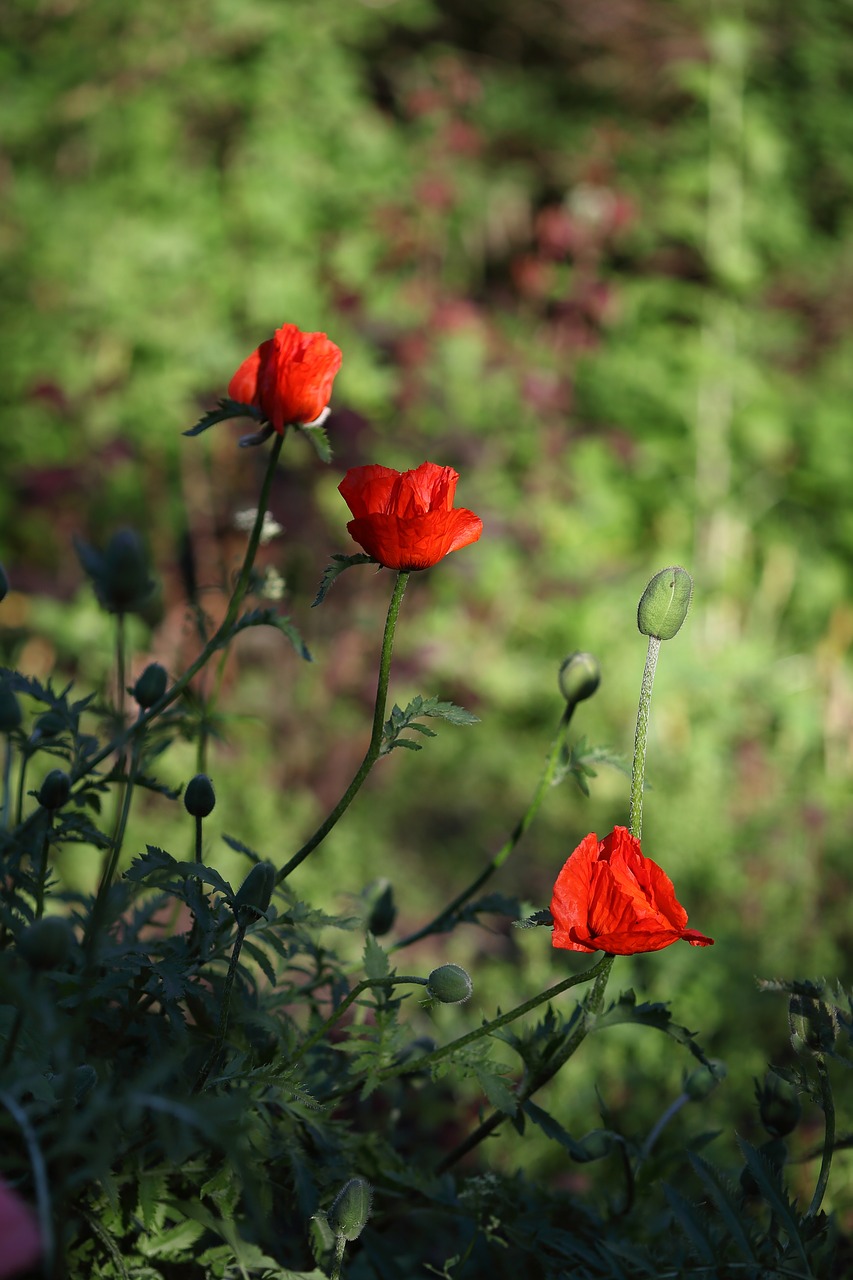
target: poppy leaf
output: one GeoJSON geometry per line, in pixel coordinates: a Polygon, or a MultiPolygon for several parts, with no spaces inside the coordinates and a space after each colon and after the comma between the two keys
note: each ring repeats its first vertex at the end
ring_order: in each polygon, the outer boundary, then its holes
{"type": "Polygon", "coordinates": [[[261,409],[253,405],[244,403],[228,398],[222,398],[217,403],[217,407],[206,412],[198,422],[191,428],[182,433],[184,436],[191,437],[197,436],[211,427],[221,422],[237,418],[249,417],[258,422],[265,422],[265,416],[261,409]]]}
{"type": "Polygon", "coordinates": [[[343,572],[354,565],[373,562],[371,557],[361,552],[348,556],[340,554],[333,555],[332,560],[324,572],[318,592],[312,603],[313,608],[322,603],[335,580],[343,572]]]}

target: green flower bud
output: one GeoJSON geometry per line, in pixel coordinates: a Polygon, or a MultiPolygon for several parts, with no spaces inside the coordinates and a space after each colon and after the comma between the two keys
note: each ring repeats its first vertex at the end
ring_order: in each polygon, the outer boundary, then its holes
{"type": "Polygon", "coordinates": [[[606,1130],[596,1130],[590,1132],[577,1143],[571,1152],[572,1159],[579,1163],[588,1163],[604,1158],[610,1154],[616,1142],[614,1134],[606,1130]]]}
{"type": "Polygon", "coordinates": [[[772,1136],[781,1138],[788,1134],[796,1127],[801,1115],[801,1104],[796,1087],[771,1069],[767,1074],[763,1086],[756,1085],[756,1097],[758,1102],[761,1123],[772,1136]]]}
{"type": "Polygon", "coordinates": [[[712,1060],[709,1065],[702,1065],[689,1074],[684,1081],[684,1091],[692,1101],[702,1101],[714,1090],[727,1073],[725,1065],[721,1060],[712,1060]]]}
{"type": "Polygon", "coordinates": [[[82,1064],[74,1070],[72,1078],[72,1089],[75,1105],[80,1105],[91,1094],[98,1082],[97,1072],[90,1064],[82,1064]]]}
{"type": "Polygon", "coordinates": [[[689,573],[679,565],[658,572],[651,580],[642,595],[638,610],[638,627],[641,633],[663,640],[672,639],[681,627],[687,615],[693,591],[693,581],[689,573]]]}
{"type": "Polygon", "coordinates": [[[372,1198],[372,1188],[365,1179],[356,1177],[349,1180],[340,1191],[334,1201],[328,1214],[328,1224],[337,1238],[352,1241],[357,1240],[369,1220],[372,1198]]]}
{"type": "Polygon", "coordinates": [[[8,734],[20,727],[22,720],[20,705],[8,679],[0,682],[0,733],[8,734]]]}
{"type": "Polygon", "coordinates": [[[82,567],[92,581],[97,598],[103,607],[113,613],[139,612],[144,609],[154,591],[156,585],[149,572],[148,558],[139,535],[132,530],[125,529],[114,533],[103,554],[76,538],[75,545],[82,567]]]}
{"type": "Polygon", "coordinates": [[[2,564],[0,564],[0,603],[5,598],[9,590],[9,583],[8,578],[2,564]]]}
{"type": "Polygon", "coordinates": [[[275,883],[275,869],[269,862],[259,862],[252,867],[234,897],[233,909],[238,924],[245,928],[265,914],[269,906],[275,883]]]}
{"type": "Polygon", "coordinates": [[[598,661],[592,654],[584,652],[576,652],[565,658],[560,668],[558,679],[560,690],[567,703],[574,705],[592,696],[599,686],[601,673],[598,661]]]}
{"type": "Polygon", "coordinates": [[[17,950],[33,969],[40,970],[60,969],[64,967],[76,942],[73,929],[69,921],[64,917],[54,915],[43,917],[23,930],[17,937],[17,950]]]}
{"type": "Polygon", "coordinates": [[[184,795],[184,804],[187,811],[193,816],[203,818],[209,815],[214,808],[216,803],[214,790],[210,778],[204,774],[197,774],[188,782],[184,795]]]}
{"type": "Polygon", "coordinates": [[[468,999],[473,991],[473,983],[466,971],[460,966],[452,963],[448,963],[433,970],[428,976],[427,991],[430,996],[444,1004],[453,1004],[462,1002],[468,999]]]}
{"type": "Polygon", "coordinates": [[[397,908],[394,899],[393,887],[388,879],[380,878],[367,885],[362,895],[367,907],[366,927],[376,938],[384,935],[393,927],[397,914],[397,908]]]}
{"type": "Polygon", "coordinates": [[[168,675],[164,667],[157,663],[152,663],[147,666],[138,679],[132,689],[132,695],[142,709],[148,709],[161,699],[166,690],[168,682],[168,675]]]}
{"type": "Polygon", "coordinates": [[[68,800],[70,792],[70,780],[67,774],[61,770],[56,769],[49,772],[45,778],[38,793],[39,804],[48,811],[53,812],[60,810],[68,800]]]}

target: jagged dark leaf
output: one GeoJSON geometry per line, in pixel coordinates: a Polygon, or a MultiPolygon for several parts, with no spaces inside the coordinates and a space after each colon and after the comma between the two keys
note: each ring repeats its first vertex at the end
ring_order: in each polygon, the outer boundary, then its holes
{"type": "Polygon", "coordinates": [[[352,555],[334,554],[331,562],[325,570],[316,596],[312,603],[313,608],[322,603],[336,578],[347,569],[359,564],[370,563],[376,563],[371,557],[363,553],[357,553],[352,555]]]}
{"type": "Polygon", "coordinates": [[[326,463],[331,462],[333,456],[330,441],[323,425],[307,425],[301,424],[296,429],[308,439],[320,460],[326,463]]]}
{"type": "Polygon", "coordinates": [[[226,398],[220,398],[217,403],[217,407],[206,412],[194,427],[183,432],[184,436],[191,437],[196,436],[216,424],[231,419],[247,417],[259,422],[265,422],[265,416],[262,410],[255,406],[246,404],[226,398]]]}

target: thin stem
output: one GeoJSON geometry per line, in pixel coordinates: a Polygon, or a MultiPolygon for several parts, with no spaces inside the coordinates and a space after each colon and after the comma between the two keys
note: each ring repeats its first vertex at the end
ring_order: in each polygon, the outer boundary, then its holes
{"type": "Polygon", "coordinates": [[[23,821],[23,807],[25,791],[25,783],[27,768],[29,760],[29,752],[25,747],[21,752],[21,761],[18,779],[17,798],[17,825],[23,821]]]}
{"type": "Polygon", "coordinates": [[[649,1156],[653,1148],[664,1129],[679,1111],[691,1100],[689,1094],[681,1092],[658,1118],[648,1135],[638,1156],[636,1168],[637,1172],[649,1156]]]}
{"type": "Polygon", "coordinates": [[[203,820],[200,815],[195,815],[195,861],[200,864],[202,860],[202,824],[203,820]]]}
{"type": "MultiPolygon", "coordinates": [[[[491,1034],[521,1017],[570,988],[594,978],[598,979],[603,972],[609,972],[613,957],[606,954],[592,968],[573,975],[504,1014],[426,1055],[387,1067],[378,1073],[378,1080],[382,1082],[402,1074],[409,1074],[427,1066],[431,1066],[470,1044],[491,1034]]],[[[597,981],[590,998],[594,995],[598,987],[597,981]]],[[[338,1095],[333,1093],[328,1097],[333,1098],[338,1095]]]]}
{"type": "Polygon", "coordinates": [[[806,1217],[815,1217],[820,1207],[828,1184],[835,1141],[835,1109],[830,1079],[823,1054],[817,1054],[815,1060],[821,1087],[822,1103],[825,1119],[825,1132],[820,1171],[814,1193],[806,1217]]]}
{"type": "Polygon", "coordinates": [[[451,928],[455,914],[491,877],[507,860],[532,822],[547,792],[553,784],[555,776],[562,760],[568,729],[576,703],[568,703],[564,711],[536,790],[527,809],[518,821],[504,844],[485,866],[478,876],[435,917],[427,924],[393,944],[388,950],[394,951],[412,944],[432,934],[446,931],[451,928]]]}
{"type": "Polygon", "coordinates": [[[262,486],[254,527],[250,536],[242,566],[225,617],[196,659],[183,674],[152,707],[139,716],[136,721],[85,763],[85,767],[75,771],[72,781],[77,781],[92,770],[112,753],[122,747],[130,737],[138,737],[149,724],[180,696],[218,648],[226,642],[248,590],[255,557],[258,548],[274,472],[283,442],[283,436],[276,433],[272,440],[267,469],[262,486]]]}
{"type": "Polygon", "coordinates": [[[321,1026],[302,1043],[289,1062],[291,1067],[301,1060],[312,1047],[324,1038],[326,1034],[340,1019],[358,998],[362,993],[371,988],[378,988],[392,989],[394,985],[404,983],[428,986],[428,979],[415,976],[392,976],[383,978],[362,980],[353,988],[321,1026]]]}
{"type": "Polygon", "coordinates": [[[641,839],[644,779],[647,737],[653,683],[661,641],[658,637],[650,636],[642,681],[635,735],[634,753],[632,767],[629,828],[631,833],[637,840],[641,839]]]}
{"type": "MultiPolygon", "coordinates": [[[[125,715],[126,693],[125,689],[126,675],[126,615],[120,611],[116,616],[116,658],[117,684],[116,707],[121,736],[125,728],[125,715]]],[[[120,748],[119,757],[119,764],[123,763],[123,753],[120,748]]]]}
{"type": "Polygon", "coordinates": [[[101,924],[108,894],[117,869],[129,816],[139,758],[140,744],[134,741],[131,751],[127,774],[123,786],[122,798],[110,847],[105,857],[101,878],[86,931],[85,942],[87,950],[91,950],[95,943],[98,930],[101,924]]]}
{"type": "MultiPolygon", "coordinates": [[[[595,983],[582,1008],[582,1019],[579,1025],[568,1035],[562,1048],[550,1059],[546,1067],[532,1076],[517,1093],[519,1107],[523,1105],[532,1095],[552,1079],[578,1048],[592,1028],[595,1015],[600,1011],[614,957],[606,953],[593,969],[581,974],[580,978],[595,976],[595,983]]],[[[506,1113],[497,1111],[480,1124],[467,1138],[443,1158],[436,1168],[436,1173],[441,1174],[471,1151],[500,1126],[507,1117],[506,1113]]],[[[564,987],[562,983],[544,994],[545,999],[564,987]]]]}
{"type": "Polygon", "coordinates": [[[11,735],[7,735],[3,771],[3,779],[2,808],[0,812],[0,827],[5,830],[9,829],[12,804],[11,799],[11,777],[14,751],[11,735]]]}
{"type": "Polygon", "coordinates": [[[277,873],[276,884],[281,883],[326,837],[352,802],[380,754],[395,632],[402,599],[409,577],[407,570],[398,573],[387,615],[380,659],[380,666],[371,737],[366,753],[359,768],[340,800],[326,819],[303,845],[277,873]]]}
{"type": "Polygon", "coordinates": [[[336,1237],[335,1252],[335,1256],[330,1280],[340,1280],[342,1271],[342,1267],[346,1246],[346,1237],[342,1236],[336,1237]]]}
{"type": "Polygon", "coordinates": [[[49,854],[51,835],[53,829],[54,817],[53,812],[48,812],[46,818],[46,826],[41,849],[41,858],[38,866],[35,902],[35,920],[41,919],[44,911],[44,905],[45,889],[49,865],[49,854]]]}
{"type": "Polygon", "coordinates": [[[200,1092],[217,1062],[222,1049],[228,1024],[231,996],[246,930],[238,923],[237,934],[231,956],[223,990],[219,1021],[213,1048],[200,1072],[193,1089],[194,1094],[200,1092]]]}

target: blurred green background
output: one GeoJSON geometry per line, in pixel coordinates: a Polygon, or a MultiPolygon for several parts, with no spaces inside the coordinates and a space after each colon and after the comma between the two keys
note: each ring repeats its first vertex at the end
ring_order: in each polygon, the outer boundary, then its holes
{"type": "MultiPolygon", "coordinates": [[[[213,616],[244,544],[233,517],[255,499],[265,458],[236,448],[241,423],[182,438],[248,353],[284,321],[327,332],[345,352],[329,425],[336,460],[325,468],[301,439],[287,443],[271,506],[285,532],[261,556],[284,579],[283,607],[301,629],[315,661],[305,665],[276,633],[241,637],[225,688],[226,734],[209,761],[220,794],[208,856],[228,870],[222,830],[283,862],[334,803],[360,760],[369,730],[378,646],[392,578],[361,568],[344,575],[321,610],[309,606],[330,554],[353,551],[336,485],[346,467],[372,461],[406,469],[427,457],[461,471],[457,500],[484,518],[483,540],[411,582],[402,613],[391,699],[440,694],[482,717],[471,730],[445,726],[420,756],[400,751],[381,764],[343,823],[293,878],[301,892],[340,908],[379,874],[396,882],[402,930],[415,928],[474,876],[526,807],[562,709],[555,674],[566,652],[592,649],[604,669],[601,692],[577,714],[577,733],[629,757],[645,646],[635,629],[636,600],[655,570],[682,562],[697,580],[691,618],[661,657],[652,717],[644,848],[670,872],[694,925],[718,939],[712,952],[683,947],[619,963],[612,982],[664,1000],[729,1066],[729,1081],[706,1107],[707,1128],[733,1123],[760,1142],[750,1103],[753,1076],[788,1053],[783,1005],[756,993],[754,976],[851,976],[853,644],[853,7],[848,0],[694,0],[134,0],[5,0],[0,83],[0,413],[0,555],[15,588],[0,614],[0,657],[43,679],[55,665],[85,690],[107,686],[113,641],[72,551],[74,532],[97,544],[128,522],[144,530],[164,584],[160,619],[137,630],[138,666],[154,655],[177,674],[197,643],[186,597],[189,566],[213,616]]],[[[662,1038],[633,1032],[593,1041],[546,1101],[571,1131],[588,1129],[597,1086],[617,1115],[653,1118],[679,1090],[683,1061],[662,1038]]],[[[418,959],[466,963],[477,987],[461,1021],[512,1004],[560,978],[577,960],[502,921],[420,945],[418,959]]],[[[582,835],[627,820],[627,779],[608,768],[585,799],[566,783],[494,886],[543,907],[559,867],[582,835]]],[[[132,836],[186,854],[181,807],[156,798],[137,812],[132,836]]],[[[563,1172],[542,1147],[510,1134],[491,1158],[563,1172]]],[[[853,1205],[853,1165],[840,1154],[831,1194],[837,1208],[853,1205]]],[[[189,744],[163,761],[166,780],[182,782],[196,770],[189,744]]],[[[85,884],[92,866],[78,859],[67,876],[85,884]]]]}

